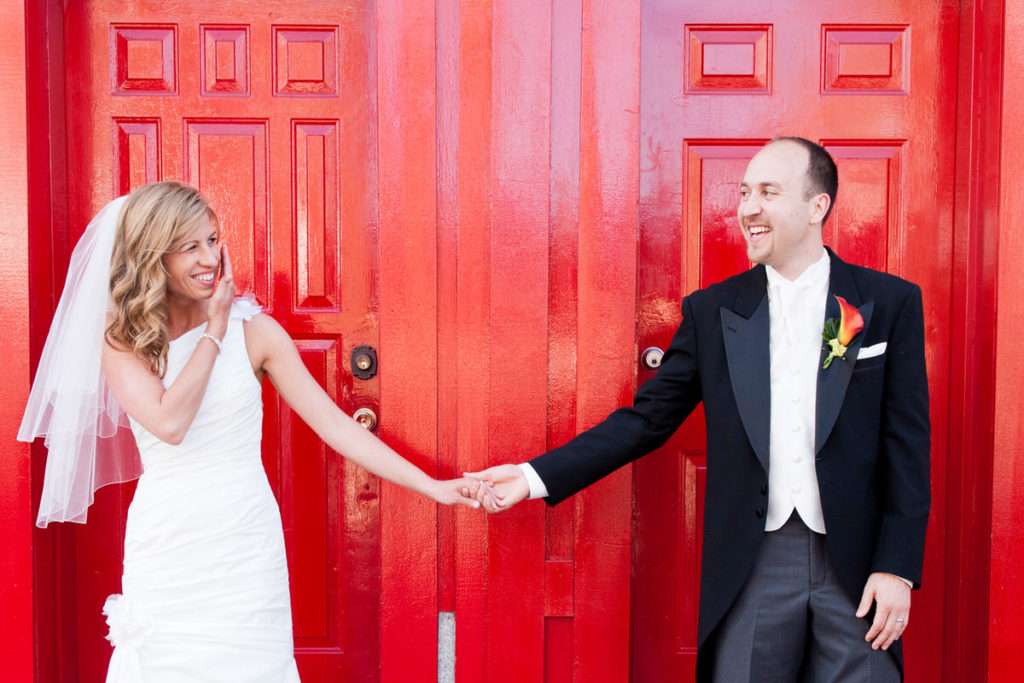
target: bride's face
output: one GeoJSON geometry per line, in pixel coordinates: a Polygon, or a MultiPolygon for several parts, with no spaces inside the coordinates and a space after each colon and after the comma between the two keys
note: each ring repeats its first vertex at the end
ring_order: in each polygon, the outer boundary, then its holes
{"type": "Polygon", "coordinates": [[[167,279],[168,297],[178,297],[193,300],[207,299],[213,295],[221,259],[221,253],[217,230],[205,214],[192,231],[162,258],[168,274],[167,279]]]}

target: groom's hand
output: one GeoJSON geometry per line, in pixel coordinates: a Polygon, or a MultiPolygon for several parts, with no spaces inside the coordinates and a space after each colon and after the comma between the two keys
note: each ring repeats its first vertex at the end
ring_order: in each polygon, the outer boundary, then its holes
{"type": "Polygon", "coordinates": [[[483,484],[476,492],[477,499],[488,512],[497,512],[509,509],[529,495],[529,485],[520,467],[512,464],[496,466],[479,472],[469,472],[464,474],[479,481],[483,484]]]}
{"type": "Polygon", "coordinates": [[[872,624],[865,637],[866,641],[871,642],[872,649],[887,650],[892,643],[902,635],[908,623],[911,599],[911,589],[904,580],[892,574],[881,572],[875,572],[870,575],[866,583],[860,604],[856,613],[857,617],[867,616],[873,601],[875,605],[875,612],[872,624]]]}

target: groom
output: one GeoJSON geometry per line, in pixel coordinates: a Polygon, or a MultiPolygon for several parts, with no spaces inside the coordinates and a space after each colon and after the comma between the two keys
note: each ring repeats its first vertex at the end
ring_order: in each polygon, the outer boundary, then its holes
{"type": "Polygon", "coordinates": [[[696,677],[701,681],[901,681],[902,661],[899,640],[909,621],[912,588],[920,583],[929,504],[929,422],[921,289],[894,276],[845,263],[822,245],[822,229],[835,201],[838,183],[835,162],[821,146],[801,138],[776,138],[759,151],[749,163],[740,188],[738,217],[753,269],[685,297],[681,322],[656,376],[640,387],[633,402],[566,444],[519,466],[503,465],[472,475],[494,486],[480,486],[477,495],[490,511],[505,509],[527,497],[543,497],[553,505],[665,443],[698,402],[704,401],[707,437],[707,468],[696,677]]]}

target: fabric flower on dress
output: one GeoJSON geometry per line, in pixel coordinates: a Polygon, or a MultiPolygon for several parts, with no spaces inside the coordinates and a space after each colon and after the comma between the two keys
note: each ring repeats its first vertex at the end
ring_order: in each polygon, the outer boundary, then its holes
{"type": "Polygon", "coordinates": [[[234,298],[230,313],[230,318],[240,318],[247,321],[264,310],[252,294],[247,294],[234,298]]]}
{"type": "Polygon", "coordinates": [[[146,618],[141,609],[129,599],[120,594],[113,594],[108,597],[103,607],[103,613],[107,618],[109,632],[106,638],[116,647],[124,647],[137,648],[141,646],[148,635],[152,633],[154,627],[150,620],[146,618]]]}

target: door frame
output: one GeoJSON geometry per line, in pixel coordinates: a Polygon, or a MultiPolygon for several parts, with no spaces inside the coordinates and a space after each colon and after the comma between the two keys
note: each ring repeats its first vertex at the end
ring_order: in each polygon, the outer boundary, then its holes
{"type": "MultiPolygon", "coordinates": [[[[1003,26],[1004,0],[961,1],[955,176],[951,357],[949,397],[950,422],[945,506],[947,523],[942,656],[943,670],[950,680],[989,680],[989,593],[992,517],[978,511],[992,511],[993,429],[995,414],[994,390],[996,349],[997,280],[998,246],[1001,227],[999,212],[1001,150],[1010,133],[1002,128],[1003,47],[1007,35],[1003,26]],[[971,454],[954,459],[953,454],[971,454]]],[[[1020,0],[1007,0],[1006,5],[1022,6],[1020,0]]]]}

